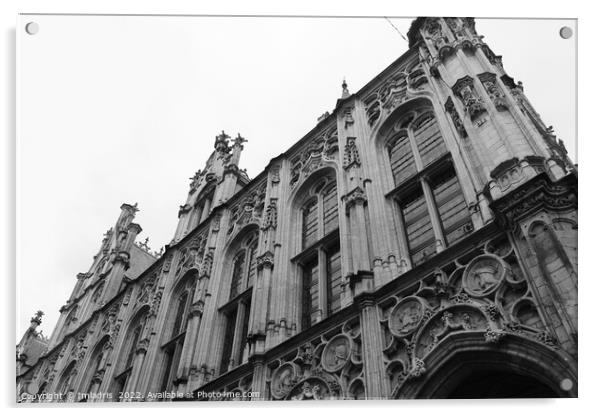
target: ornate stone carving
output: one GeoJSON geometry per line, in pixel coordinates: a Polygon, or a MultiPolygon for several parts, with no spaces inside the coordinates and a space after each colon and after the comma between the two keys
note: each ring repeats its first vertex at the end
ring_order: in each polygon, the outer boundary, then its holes
{"type": "Polygon", "coordinates": [[[276,229],[277,225],[277,198],[272,198],[268,206],[266,207],[262,229],[265,230],[270,229],[268,228],[276,229]]]}
{"type": "Polygon", "coordinates": [[[354,107],[349,106],[344,109],[343,112],[344,128],[346,129],[353,124],[354,124],[353,111],[354,107]]]}
{"type": "Polygon", "coordinates": [[[257,269],[260,270],[264,268],[274,269],[274,256],[272,252],[268,251],[267,252],[257,258],[257,269]]]}
{"type": "Polygon", "coordinates": [[[452,98],[449,96],[445,104],[445,110],[449,113],[453,123],[458,133],[461,137],[466,138],[467,136],[467,132],[461,119],[454,105],[452,98]]]}
{"type": "Polygon", "coordinates": [[[192,208],[193,207],[189,204],[184,204],[186,205],[181,205],[179,208],[178,214],[178,218],[179,218],[189,212],[192,208]]]}
{"type": "Polygon", "coordinates": [[[298,366],[292,363],[285,363],[276,369],[272,375],[270,382],[270,391],[273,397],[277,399],[284,399],[298,381],[298,377],[299,371],[298,366]]]}
{"type": "Polygon", "coordinates": [[[124,269],[127,270],[129,269],[130,259],[130,254],[126,251],[119,251],[115,256],[113,260],[113,263],[121,263],[124,265],[124,269]]]}
{"type": "Polygon", "coordinates": [[[404,72],[395,73],[363,101],[365,106],[369,125],[372,126],[378,121],[383,113],[387,115],[406,100],[407,92],[407,74],[404,72]]]}
{"type": "Polygon", "coordinates": [[[148,351],[149,343],[150,345],[150,340],[147,338],[142,338],[138,343],[136,347],[136,353],[139,354],[144,354],[148,351]]]}
{"type": "Polygon", "coordinates": [[[280,168],[281,168],[280,164],[276,164],[271,167],[269,172],[270,180],[272,184],[276,184],[280,182],[280,168]]]}
{"type": "Polygon", "coordinates": [[[473,120],[482,113],[486,111],[482,98],[478,96],[478,95],[474,89],[473,80],[470,76],[465,76],[457,81],[452,88],[453,93],[460,98],[465,108],[464,109],[466,113],[470,116],[471,120],[473,120]]]}
{"type": "Polygon", "coordinates": [[[343,168],[347,169],[353,166],[360,166],[361,164],[359,153],[356,143],[356,137],[347,137],[347,144],[345,145],[344,154],[343,168]]]}
{"type": "Polygon", "coordinates": [[[322,353],[321,362],[324,369],[329,372],[335,372],[343,368],[349,360],[351,356],[351,342],[347,335],[341,334],[331,339],[326,345],[322,353]]]}
{"type": "Polygon", "coordinates": [[[356,204],[366,204],[367,200],[364,190],[359,187],[355,187],[349,194],[345,195],[343,199],[345,203],[347,212],[356,204]]]}
{"type": "Polygon", "coordinates": [[[214,253],[215,249],[214,247],[209,247],[211,248],[208,248],[204,258],[200,272],[200,276],[203,277],[209,277],[211,274],[213,262],[214,253]]]}
{"type": "Polygon", "coordinates": [[[487,254],[487,255],[478,256],[469,263],[464,273],[462,281],[464,288],[469,295],[479,298],[486,296],[494,292],[505,278],[508,273],[512,273],[510,267],[502,260],[496,256],[487,254]]]}
{"type": "Polygon", "coordinates": [[[542,174],[539,179],[533,181],[527,186],[521,188],[503,197],[492,202],[491,206],[503,223],[515,223],[522,218],[531,214],[544,207],[551,210],[560,211],[577,208],[577,190],[576,179],[573,174],[564,177],[558,181],[554,182],[546,175],[542,174]]]}
{"type": "Polygon", "coordinates": [[[328,384],[320,378],[316,377],[311,377],[300,383],[292,389],[288,397],[292,400],[318,400],[325,399],[331,396],[330,390],[328,384]]]}
{"type": "Polygon", "coordinates": [[[266,184],[265,181],[253,189],[249,191],[247,195],[239,200],[231,209],[231,213],[227,233],[229,234],[233,233],[235,229],[239,229],[251,223],[261,224],[262,215],[264,214],[264,210],[266,193],[266,184]]]}
{"type": "Polygon", "coordinates": [[[389,316],[389,328],[393,334],[399,337],[404,337],[415,331],[423,320],[425,313],[425,306],[419,297],[407,297],[397,304],[389,316]]]}
{"type": "Polygon", "coordinates": [[[489,96],[495,106],[499,110],[507,110],[508,108],[506,101],[505,96],[497,84],[496,75],[491,73],[483,73],[478,76],[489,96]]]}
{"type": "Polygon", "coordinates": [[[325,165],[325,162],[334,162],[333,156],[338,150],[338,139],[336,125],[329,127],[319,134],[312,140],[307,143],[291,160],[291,175],[290,186],[293,187],[314,171],[325,165]]]}

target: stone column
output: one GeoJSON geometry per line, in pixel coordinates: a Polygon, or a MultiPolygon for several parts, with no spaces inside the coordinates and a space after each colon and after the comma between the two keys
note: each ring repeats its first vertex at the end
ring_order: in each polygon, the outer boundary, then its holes
{"type": "Polygon", "coordinates": [[[253,367],[253,379],[252,383],[251,392],[255,393],[259,392],[259,397],[253,397],[252,400],[255,401],[263,401],[268,399],[267,382],[267,367],[265,364],[265,357],[261,354],[250,357],[250,361],[253,367]]]}
{"type": "Polygon", "coordinates": [[[388,389],[387,376],[385,371],[382,350],[383,352],[383,344],[382,333],[378,316],[378,309],[374,299],[370,293],[364,293],[356,296],[355,301],[358,305],[360,310],[360,320],[362,340],[362,354],[364,366],[364,372],[366,395],[367,399],[386,399],[389,393],[388,389]]]}

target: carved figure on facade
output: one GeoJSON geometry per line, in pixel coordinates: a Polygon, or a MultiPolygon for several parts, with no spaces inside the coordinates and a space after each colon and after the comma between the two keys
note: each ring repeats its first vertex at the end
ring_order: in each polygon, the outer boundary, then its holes
{"type": "Polygon", "coordinates": [[[345,146],[344,155],[343,168],[347,169],[353,166],[359,167],[361,164],[360,158],[359,151],[356,144],[356,137],[348,137],[347,142],[345,146]]]}
{"type": "Polygon", "coordinates": [[[460,98],[464,106],[464,110],[470,117],[473,120],[486,110],[482,98],[478,96],[474,88],[473,79],[469,76],[465,76],[457,81],[452,88],[454,94],[460,98]]]}
{"type": "Polygon", "coordinates": [[[383,351],[388,364],[388,371],[397,378],[393,379],[393,392],[405,383],[425,373],[424,360],[444,339],[453,334],[480,333],[484,343],[500,344],[509,333],[530,338],[542,343],[545,332],[540,329],[542,322],[531,299],[532,295],[523,277],[517,275],[520,271],[514,250],[505,239],[499,239],[489,242],[475,252],[472,259],[464,264],[456,263],[453,269],[438,269],[422,281],[418,289],[396,301],[392,307],[388,302],[382,306],[387,328],[385,332],[387,343],[383,351]],[[398,371],[395,366],[401,366],[408,370],[398,371]]]}
{"type": "Polygon", "coordinates": [[[497,82],[496,75],[488,72],[478,75],[478,76],[482,83],[490,98],[498,110],[507,110],[508,108],[504,94],[501,90],[497,82]]]}
{"type": "Polygon", "coordinates": [[[271,198],[270,202],[265,211],[264,220],[262,228],[264,230],[271,229],[269,228],[276,229],[277,227],[277,198],[271,198]]]}
{"type": "Polygon", "coordinates": [[[448,98],[445,104],[445,110],[449,113],[453,123],[459,135],[463,138],[467,138],[467,132],[465,128],[461,118],[456,109],[451,97],[448,98]]]}

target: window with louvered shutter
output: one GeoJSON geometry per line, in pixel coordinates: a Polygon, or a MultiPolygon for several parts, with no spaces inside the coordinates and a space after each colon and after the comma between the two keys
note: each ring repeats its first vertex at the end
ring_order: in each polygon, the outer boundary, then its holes
{"type": "Polygon", "coordinates": [[[326,235],[332,231],[338,228],[338,208],[337,199],[336,184],[334,183],[328,186],[323,192],[323,210],[324,234],[326,235]]]}
{"type": "Polygon", "coordinates": [[[186,312],[188,300],[188,292],[183,292],[179,297],[176,311],[175,320],[172,332],[172,338],[178,335],[182,332],[182,324],[183,324],[186,312]]]}
{"type": "Polygon", "coordinates": [[[308,247],[317,241],[318,237],[318,211],[317,198],[314,198],[307,203],[304,207],[302,213],[302,248],[304,249],[308,247]]]}
{"type": "Polygon", "coordinates": [[[236,326],[236,309],[233,312],[226,316],[226,325],[225,327],[226,331],[224,339],[224,346],[220,366],[220,375],[228,371],[228,369],[232,352],[233,343],[236,326]]]}
{"type": "Polygon", "coordinates": [[[308,264],[303,269],[303,292],[302,325],[303,329],[307,329],[312,325],[317,322],[319,309],[319,267],[317,259],[313,259],[315,260],[308,264]]]}
{"type": "Polygon", "coordinates": [[[431,222],[425,197],[422,191],[415,191],[402,205],[402,210],[411,259],[414,265],[419,264],[427,259],[435,252],[435,236],[431,222]]]}
{"type": "Polygon", "coordinates": [[[257,252],[258,240],[254,239],[250,244],[248,250],[249,255],[248,264],[248,269],[246,285],[245,289],[252,286],[254,277],[255,277],[257,268],[257,260],[256,262],[257,252]]]}
{"type": "Polygon", "coordinates": [[[389,147],[389,155],[395,186],[399,185],[404,181],[409,178],[417,172],[416,166],[409,138],[408,136],[401,136],[392,142],[389,147]]]}
{"type": "Polygon", "coordinates": [[[328,291],[328,303],[329,309],[328,313],[329,315],[334,313],[341,309],[341,296],[342,290],[341,286],[342,280],[340,251],[338,247],[335,249],[331,249],[327,256],[327,269],[328,291]]]}
{"type": "Polygon", "coordinates": [[[242,287],[243,283],[244,271],[246,255],[246,251],[243,250],[237,254],[234,260],[233,267],[230,295],[230,299],[235,297],[242,292],[243,288],[242,287]]]}
{"type": "Polygon", "coordinates": [[[430,114],[418,120],[413,129],[413,134],[424,168],[447,152],[446,148],[439,128],[434,115],[430,114]]]}
{"type": "Polygon", "coordinates": [[[470,215],[458,179],[453,171],[449,171],[443,175],[438,177],[432,185],[433,192],[446,241],[448,244],[452,244],[461,238],[465,235],[464,226],[471,222],[470,215]]]}

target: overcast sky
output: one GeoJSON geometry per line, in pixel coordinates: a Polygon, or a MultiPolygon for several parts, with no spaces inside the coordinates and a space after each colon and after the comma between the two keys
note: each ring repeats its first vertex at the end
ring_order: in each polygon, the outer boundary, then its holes
{"type": "MultiPolygon", "coordinates": [[[[122,202],[139,204],[136,221],[144,228],[138,240],[150,237],[150,245],[157,250],[171,240],[176,227],[178,208],[186,199],[190,177],[203,166],[212,149],[214,138],[222,129],[233,137],[239,132],[248,139],[240,163],[252,177],[261,171],[271,158],[281,153],[314,127],[320,114],[332,110],[341,92],[340,83],[345,76],[351,93],[359,89],[408,49],[407,44],[385,19],[346,19],[163,17],[20,16],[18,43],[17,265],[17,337],[21,336],[35,310],[46,312],[41,329],[50,336],[62,306],[71,293],[77,272],[87,272],[100,246],[103,233],[115,224],[122,202]],[[39,32],[32,36],[24,33],[23,26],[31,20],[39,23],[39,32]]],[[[561,26],[575,27],[575,21],[477,19],[476,28],[496,54],[501,54],[508,74],[525,85],[525,92],[546,123],[552,124],[575,160],[575,65],[576,39],[562,40],[558,33],[561,26]]],[[[390,18],[405,36],[412,19],[390,18]]]]}

